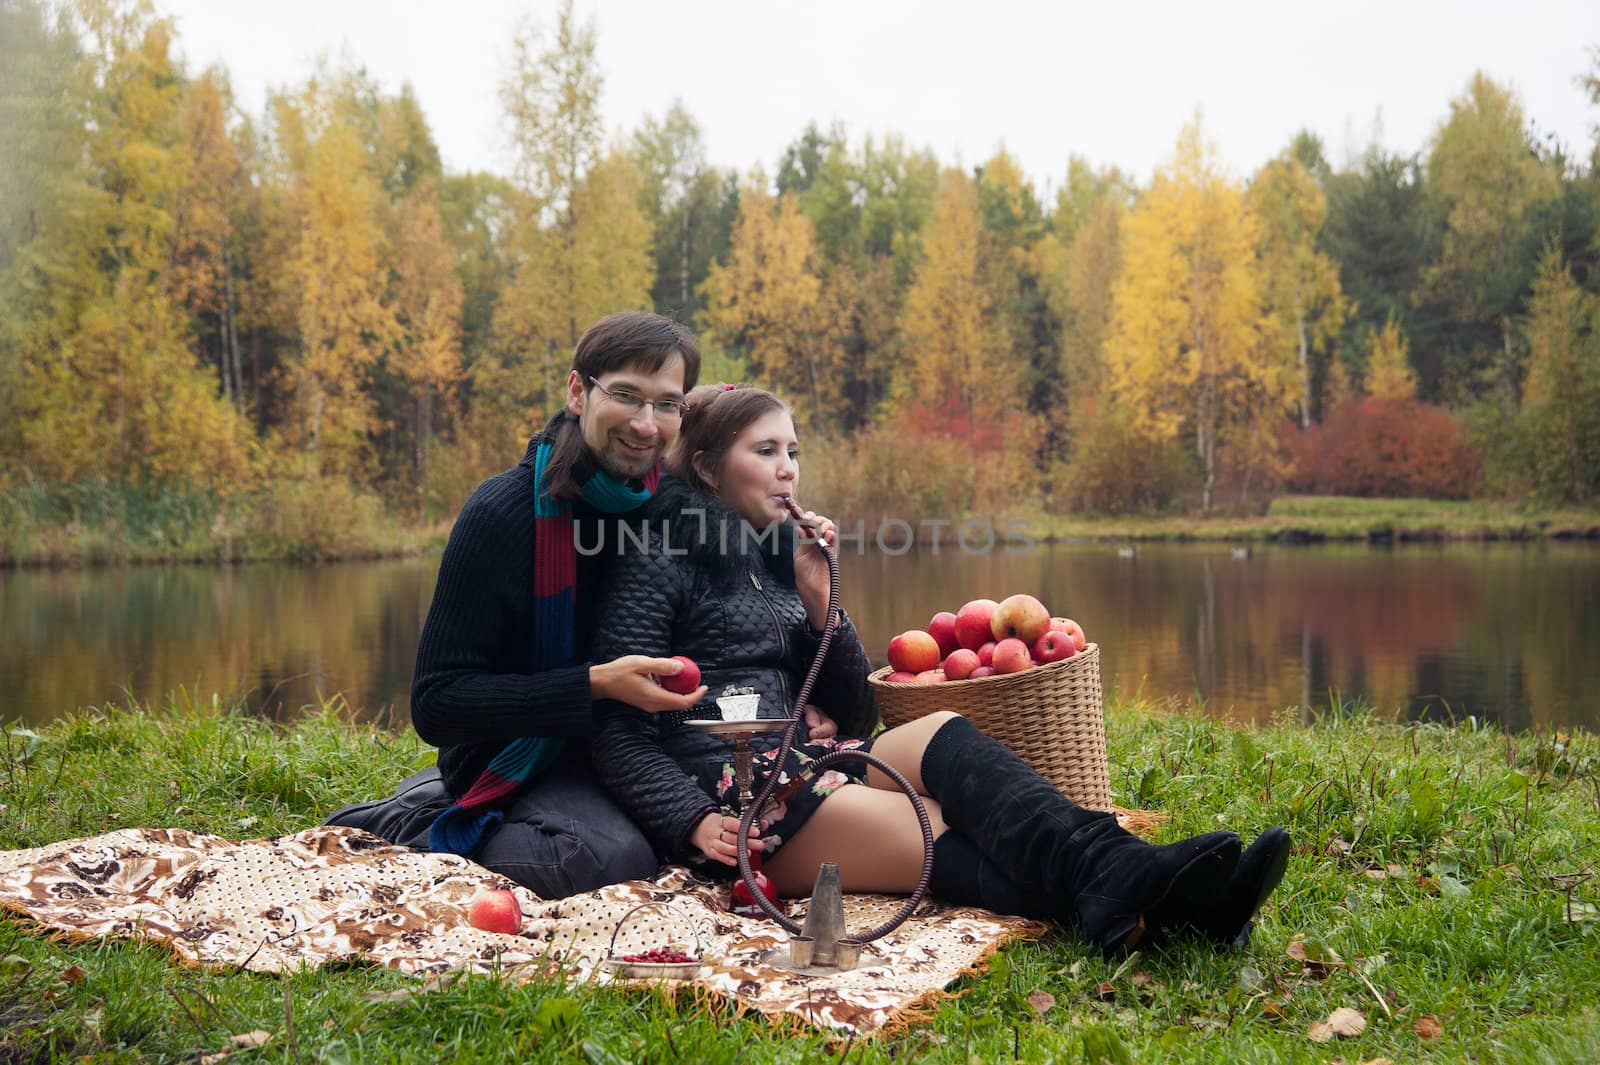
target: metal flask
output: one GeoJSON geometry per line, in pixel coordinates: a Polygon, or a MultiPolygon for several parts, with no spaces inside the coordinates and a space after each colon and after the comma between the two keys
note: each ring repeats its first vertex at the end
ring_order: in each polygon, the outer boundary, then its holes
{"type": "Polygon", "coordinates": [[[813,965],[835,965],[837,943],[846,937],[842,891],[837,863],[823,861],[819,869],[803,926],[803,935],[814,942],[813,965]]]}

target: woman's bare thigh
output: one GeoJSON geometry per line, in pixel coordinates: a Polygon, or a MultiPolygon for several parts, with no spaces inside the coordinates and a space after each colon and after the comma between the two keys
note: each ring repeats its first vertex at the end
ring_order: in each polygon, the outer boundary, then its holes
{"type": "MultiPolygon", "coordinates": [[[[904,793],[851,784],[830,793],[797,833],[762,865],[782,895],[792,897],[810,895],[820,863],[831,860],[839,865],[841,883],[845,891],[896,893],[911,893],[922,871],[923,841],[918,820],[909,800],[904,793]]],[[[924,800],[935,839],[946,830],[937,802],[924,800]]]]}
{"type": "MultiPolygon", "coordinates": [[[[873,740],[872,752],[892,766],[906,778],[920,794],[927,794],[921,773],[922,760],[929,740],[947,722],[958,715],[949,711],[937,711],[882,733],[873,740]]],[[[868,783],[875,788],[899,791],[899,786],[875,767],[869,767],[868,783]]]]}

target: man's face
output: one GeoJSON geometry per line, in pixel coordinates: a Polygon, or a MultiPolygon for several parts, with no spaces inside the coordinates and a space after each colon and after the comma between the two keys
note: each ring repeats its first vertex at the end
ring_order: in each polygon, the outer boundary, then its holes
{"type": "Polygon", "coordinates": [[[653,406],[658,401],[683,401],[685,360],[675,352],[656,373],[648,373],[637,367],[628,367],[597,377],[598,387],[594,387],[575,370],[569,374],[568,409],[578,417],[585,445],[601,467],[618,478],[635,479],[643,476],[658,462],[679,431],[679,416],[662,417],[653,406]],[[644,398],[642,406],[628,400],[632,398],[644,398]],[[608,392],[624,397],[615,399],[608,392]]]}

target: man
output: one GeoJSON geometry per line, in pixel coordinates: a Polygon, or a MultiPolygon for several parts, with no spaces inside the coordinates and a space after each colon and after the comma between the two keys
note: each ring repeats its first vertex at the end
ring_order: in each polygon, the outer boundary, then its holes
{"type": "Polygon", "coordinates": [[[456,519],[441,564],[434,596],[419,644],[412,691],[412,723],[421,738],[439,747],[438,767],[411,776],[391,799],[345,808],[325,823],[365,829],[402,845],[461,853],[551,899],[655,873],[658,859],[639,831],[605,794],[594,776],[587,749],[593,700],[617,699],[649,712],[688,710],[707,689],[674,696],[653,680],[681,668],[671,660],[632,655],[599,664],[586,661],[596,610],[595,593],[620,546],[619,522],[629,521],[655,488],[661,456],[676,437],[686,394],[699,376],[700,351],[690,331],[669,319],[640,311],[604,317],[577,344],[567,384],[566,408],[533,437],[520,464],[480,484],[456,519]]]}

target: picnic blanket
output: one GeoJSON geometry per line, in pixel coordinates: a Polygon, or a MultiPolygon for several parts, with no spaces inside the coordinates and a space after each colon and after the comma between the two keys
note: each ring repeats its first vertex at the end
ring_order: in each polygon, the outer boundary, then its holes
{"type": "MultiPolygon", "coordinates": [[[[858,969],[810,977],[775,966],[763,955],[786,944],[787,933],[770,921],[740,918],[726,911],[728,887],[696,878],[686,868],[669,867],[652,880],[625,883],[549,902],[462,857],[400,848],[359,830],[321,826],[288,836],[240,841],[179,829],[128,829],[26,850],[0,852],[0,907],[72,938],[141,938],[165,944],[185,963],[274,972],[362,961],[424,976],[459,971],[496,972],[516,981],[557,975],[576,982],[616,980],[605,961],[613,946],[617,955],[670,944],[694,947],[708,963],[692,984],[773,1018],[793,1018],[841,1034],[868,1036],[914,1021],[950,984],[1008,941],[1039,935],[1045,926],[1022,919],[928,902],[895,932],[866,946],[858,969]],[[492,887],[516,891],[526,919],[520,935],[476,931],[466,921],[469,901],[492,887]]],[[[904,900],[885,896],[846,895],[847,928],[872,928],[896,912],[904,900]]],[[[804,911],[804,899],[790,904],[792,917],[804,911]]]]}

